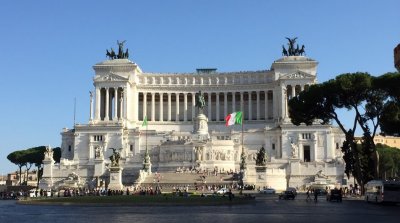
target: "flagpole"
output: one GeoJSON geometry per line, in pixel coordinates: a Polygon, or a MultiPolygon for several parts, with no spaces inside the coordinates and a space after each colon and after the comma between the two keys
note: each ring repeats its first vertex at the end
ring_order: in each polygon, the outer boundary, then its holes
{"type": "Polygon", "coordinates": [[[241,145],[242,149],[240,159],[241,159],[240,168],[240,190],[239,194],[242,194],[243,189],[244,185],[243,178],[244,178],[245,164],[245,157],[243,143],[244,145],[244,115],[242,111],[241,123],[242,127],[241,136],[241,145]]]}

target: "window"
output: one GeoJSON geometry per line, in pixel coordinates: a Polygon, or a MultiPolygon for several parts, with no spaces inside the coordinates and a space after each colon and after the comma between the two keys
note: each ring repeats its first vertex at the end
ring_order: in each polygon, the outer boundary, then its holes
{"type": "Polygon", "coordinates": [[[273,142],[272,146],[272,150],[275,150],[275,144],[273,142]]]}
{"type": "Polygon", "coordinates": [[[94,135],[93,138],[94,141],[103,141],[103,136],[101,135],[94,135]]]}
{"type": "Polygon", "coordinates": [[[302,139],[311,139],[311,133],[302,133],[302,139]]]}
{"type": "Polygon", "coordinates": [[[130,148],[131,153],[133,150],[133,145],[131,143],[130,148]]]}
{"type": "Polygon", "coordinates": [[[311,158],[310,150],[310,146],[307,145],[306,147],[306,144],[303,148],[304,150],[304,154],[303,152],[304,156],[304,162],[310,162],[311,158]]]}
{"type": "Polygon", "coordinates": [[[71,145],[68,146],[68,150],[70,153],[71,149],[71,145]]]}

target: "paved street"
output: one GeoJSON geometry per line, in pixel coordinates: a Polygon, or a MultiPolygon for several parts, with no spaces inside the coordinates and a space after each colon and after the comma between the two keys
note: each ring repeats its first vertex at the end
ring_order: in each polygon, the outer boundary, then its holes
{"type": "Polygon", "coordinates": [[[39,222],[43,223],[52,222],[72,222],[76,223],[85,222],[155,222],[159,223],[168,222],[183,222],[187,223],[204,222],[210,223],[215,222],[239,222],[243,223],[254,222],[305,222],[309,223],[324,222],[351,222],[355,223],[368,222],[399,222],[399,217],[400,205],[393,206],[387,205],[369,204],[360,199],[345,199],[342,203],[332,202],[328,202],[321,196],[319,202],[305,202],[305,194],[301,194],[294,200],[279,200],[277,195],[261,195],[257,194],[256,203],[249,205],[219,206],[161,206],[157,207],[141,206],[59,206],[33,205],[18,205],[13,201],[0,201],[0,222],[39,222]]]}
{"type": "Polygon", "coordinates": [[[399,222],[400,205],[391,205],[371,204],[367,203],[361,198],[344,198],[342,202],[327,202],[325,196],[318,196],[318,202],[310,201],[306,202],[306,194],[299,194],[295,200],[279,200],[277,195],[257,195],[257,206],[265,206],[266,208],[263,216],[275,222],[281,220],[284,222],[359,222],[363,221],[366,222],[399,222]]]}

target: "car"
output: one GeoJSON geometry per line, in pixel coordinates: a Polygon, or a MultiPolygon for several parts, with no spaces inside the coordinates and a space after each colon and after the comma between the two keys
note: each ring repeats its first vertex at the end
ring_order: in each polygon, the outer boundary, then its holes
{"type": "Polygon", "coordinates": [[[260,192],[262,194],[275,194],[276,193],[275,189],[271,188],[267,188],[265,189],[261,189],[260,192]]]}
{"type": "Polygon", "coordinates": [[[314,193],[316,192],[318,196],[320,196],[327,195],[327,191],[324,189],[313,189],[315,190],[314,193]]]}
{"type": "Polygon", "coordinates": [[[287,190],[280,193],[282,194],[279,194],[279,199],[289,200],[290,199],[294,200],[296,196],[293,192],[294,191],[287,190]]]}
{"type": "Polygon", "coordinates": [[[327,193],[327,201],[335,201],[342,202],[342,191],[339,189],[332,189],[328,195],[327,193]]]}
{"type": "Polygon", "coordinates": [[[293,192],[295,196],[297,196],[297,192],[296,188],[292,187],[289,187],[285,190],[288,191],[292,191],[293,192]]]}
{"type": "Polygon", "coordinates": [[[215,192],[218,194],[224,194],[228,192],[227,188],[222,188],[217,191],[215,192]]]}

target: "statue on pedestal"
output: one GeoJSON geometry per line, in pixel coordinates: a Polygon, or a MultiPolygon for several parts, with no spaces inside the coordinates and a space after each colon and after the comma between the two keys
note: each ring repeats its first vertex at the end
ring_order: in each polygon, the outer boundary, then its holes
{"type": "Polygon", "coordinates": [[[291,145],[292,151],[292,158],[297,158],[298,154],[298,146],[294,143],[292,141],[291,145]]]}
{"type": "Polygon", "coordinates": [[[201,92],[200,90],[199,93],[196,94],[196,98],[195,107],[199,108],[199,113],[202,114],[203,112],[204,107],[206,106],[205,103],[206,105],[205,101],[204,96],[201,92]]]}
{"type": "Polygon", "coordinates": [[[45,159],[53,159],[53,151],[50,146],[47,146],[44,155],[45,153],[45,159]]]}
{"type": "Polygon", "coordinates": [[[259,166],[264,166],[266,165],[267,155],[266,155],[264,147],[261,147],[259,151],[257,152],[256,157],[256,165],[259,166]]]}
{"type": "Polygon", "coordinates": [[[95,158],[103,158],[103,156],[102,147],[98,146],[95,148],[95,158]]]}
{"type": "Polygon", "coordinates": [[[112,148],[109,148],[113,150],[113,154],[109,157],[111,162],[111,167],[118,167],[119,165],[119,159],[121,158],[120,154],[116,149],[112,148]]]}

